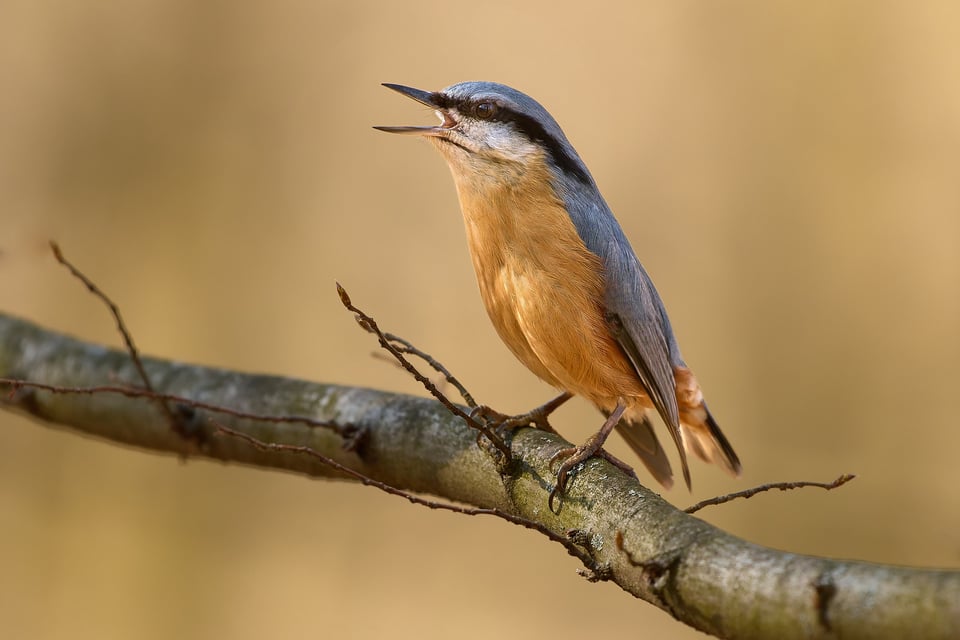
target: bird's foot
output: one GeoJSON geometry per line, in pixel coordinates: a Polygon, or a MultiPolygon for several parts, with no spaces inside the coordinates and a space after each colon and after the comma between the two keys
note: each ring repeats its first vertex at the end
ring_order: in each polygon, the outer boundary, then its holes
{"type": "Polygon", "coordinates": [[[551,470],[558,459],[566,458],[558,470],[556,483],[548,498],[548,506],[553,512],[553,502],[559,494],[565,493],[571,471],[594,455],[604,459],[632,478],[637,478],[636,473],[633,468],[606,451],[598,447],[594,449],[589,441],[584,446],[565,448],[555,453],[551,458],[550,464],[551,470]]]}
{"type": "Polygon", "coordinates": [[[472,418],[479,418],[497,430],[510,430],[531,425],[539,429],[552,433],[557,433],[548,422],[548,416],[573,395],[569,393],[563,393],[544,404],[528,412],[512,416],[501,413],[485,405],[478,406],[472,410],[470,414],[472,418]]]}
{"type": "Polygon", "coordinates": [[[625,406],[621,401],[605,422],[599,431],[578,447],[565,448],[555,453],[550,460],[550,469],[559,459],[566,458],[559,467],[555,485],[548,498],[548,507],[553,512],[553,503],[558,494],[565,493],[568,480],[571,471],[594,455],[601,457],[631,476],[636,477],[635,473],[631,467],[602,449],[603,445],[613,428],[617,423],[625,410],[625,406]]]}
{"type": "Polygon", "coordinates": [[[551,470],[559,460],[564,459],[557,471],[555,486],[549,494],[548,506],[553,512],[553,503],[558,494],[565,493],[569,477],[572,470],[602,450],[602,443],[594,436],[589,439],[582,445],[578,447],[570,447],[558,450],[550,459],[551,470]]]}

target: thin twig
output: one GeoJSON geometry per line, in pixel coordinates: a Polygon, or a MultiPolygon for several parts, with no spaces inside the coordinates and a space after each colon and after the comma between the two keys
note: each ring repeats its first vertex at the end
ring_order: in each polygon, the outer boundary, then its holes
{"type": "MultiPolygon", "coordinates": [[[[385,363],[397,369],[403,369],[402,365],[388,353],[381,350],[370,352],[370,357],[374,359],[385,363]]],[[[434,382],[439,390],[446,395],[447,380],[441,375],[441,377],[437,378],[434,382]]],[[[405,353],[407,351],[401,348],[400,351],[405,353]]]]}
{"type": "MultiPolygon", "coordinates": [[[[58,244],[50,240],[50,246],[57,261],[68,269],[72,275],[81,281],[89,291],[101,300],[108,308],[114,318],[119,332],[143,385],[146,390],[151,392],[155,391],[146,372],[130,332],[123,319],[118,306],[89,278],[65,258],[58,244]]],[[[165,401],[160,400],[159,403],[164,413],[175,431],[182,434],[182,428],[174,413],[165,401]]]]}
{"type": "Polygon", "coordinates": [[[420,372],[389,339],[386,334],[382,332],[374,319],[352,304],[350,297],[343,287],[337,282],[337,290],[344,307],[356,314],[359,324],[366,330],[376,335],[381,346],[393,356],[401,365],[410,374],[434,397],[453,414],[465,421],[467,425],[481,433],[501,452],[506,460],[511,460],[511,453],[509,447],[489,428],[454,404],[438,389],[436,385],[420,372]]]}
{"type": "Polygon", "coordinates": [[[217,431],[242,440],[261,450],[267,451],[284,452],[307,455],[318,460],[323,464],[337,471],[345,474],[368,486],[372,486],[391,495],[402,497],[414,504],[437,510],[444,510],[469,516],[488,515],[498,517],[512,523],[538,532],[565,547],[569,554],[577,558],[596,573],[596,564],[588,553],[575,544],[572,540],[556,533],[540,523],[514,515],[496,508],[478,508],[466,507],[424,499],[411,493],[372,478],[339,463],[307,446],[263,442],[247,434],[231,429],[212,420],[217,431]]]}
{"type": "Polygon", "coordinates": [[[330,429],[342,436],[349,437],[353,427],[349,425],[342,425],[332,421],[320,421],[302,416],[278,416],[248,413],[175,395],[155,392],[133,387],[111,386],[77,387],[66,387],[6,378],[0,378],[0,386],[5,385],[11,386],[10,399],[19,388],[36,389],[56,394],[68,394],[91,395],[102,393],[117,394],[135,398],[146,398],[159,401],[178,403],[193,408],[231,416],[236,418],[268,423],[294,423],[313,427],[330,429]]]}
{"type": "Polygon", "coordinates": [[[843,474],[834,481],[826,483],[808,481],[786,482],[769,483],[741,491],[704,500],[684,509],[685,513],[692,514],[707,506],[722,504],[740,498],[747,499],[759,493],[774,490],[784,491],[806,487],[817,487],[829,490],[835,489],[853,480],[856,476],[852,474],[843,474]]]}
{"type": "Polygon", "coordinates": [[[477,408],[478,404],[466,388],[445,366],[430,355],[421,350],[405,339],[391,333],[386,333],[383,335],[402,353],[408,353],[416,356],[422,359],[436,371],[442,375],[447,382],[457,389],[464,401],[471,409],[477,408]],[[401,347],[396,347],[397,343],[401,347]]]}

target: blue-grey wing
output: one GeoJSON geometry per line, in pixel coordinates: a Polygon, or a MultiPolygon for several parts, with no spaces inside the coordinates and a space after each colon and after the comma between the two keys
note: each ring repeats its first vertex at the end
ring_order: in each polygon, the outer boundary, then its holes
{"type": "Polygon", "coordinates": [[[672,330],[660,297],[611,211],[596,191],[586,192],[571,189],[564,192],[564,200],[579,235],[589,250],[601,259],[604,269],[606,318],[609,329],[631,362],[656,409],[668,427],[681,455],[685,457],[679,429],[679,414],[676,396],[673,366],[682,362],[672,330]]]}
{"type": "Polygon", "coordinates": [[[661,300],[652,282],[635,256],[629,244],[621,244],[618,238],[611,238],[610,245],[604,253],[606,319],[611,332],[632,363],[659,414],[671,430],[676,432],[679,439],[679,416],[671,355],[674,339],[661,300]]]}

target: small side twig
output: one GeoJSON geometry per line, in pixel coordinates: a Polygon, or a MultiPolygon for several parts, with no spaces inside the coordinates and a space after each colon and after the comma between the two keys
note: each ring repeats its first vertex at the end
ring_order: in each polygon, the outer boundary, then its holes
{"type": "Polygon", "coordinates": [[[457,505],[425,499],[403,490],[372,478],[339,463],[307,446],[264,442],[244,433],[229,428],[213,421],[218,432],[240,439],[260,450],[301,454],[317,459],[323,464],[355,479],[364,485],[374,487],[388,494],[404,498],[412,503],[436,510],[443,510],[470,516],[488,515],[500,518],[512,523],[541,533],[549,539],[562,545],[573,556],[583,562],[585,566],[599,576],[597,565],[587,552],[581,548],[570,538],[557,534],[542,524],[495,508],[485,508],[463,507],[457,505]]]}
{"type": "Polygon", "coordinates": [[[458,390],[466,405],[473,409],[477,408],[478,404],[466,388],[444,365],[428,354],[416,347],[406,339],[391,333],[385,333],[384,335],[401,353],[405,353],[417,356],[424,361],[444,377],[445,381],[458,390]]]}
{"type": "Polygon", "coordinates": [[[34,389],[59,394],[93,395],[101,393],[116,394],[136,398],[145,398],[158,401],[171,402],[186,406],[192,409],[204,410],[237,418],[266,423],[295,423],[313,427],[330,429],[339,435],[349,438],[353,429],[352,425],[344,425],[330,421],[321,421],[302,416],[280,416],[249,413],[180,396],[131,387],[115,386],[67,387],[7,378],[0,378],[0,386],[9,386],[11,396],[20,388],[34,389]]]}
{"type": "Polygon", "coordinates": [[[355,314],[360,325],[367,331],[376,335],[381,346],[396,359],[405,370],[409,373],[434,397],[449,411],[485,437],[498,449],[507,461],[511,460],[511,452],[505,442],[488,427],[475,419],[453,403],[438,389],[436,385],[425,376],[406,358],[401,350],[391,342],[387,335],[380,329],[375,320],[354,305],[345,289],[337,282],[337,290],[343,306],[355,314]]]}
{"type": "Polygon", "coordinates": [[[786,491],[806,487],[816,487],[830,490],[840,487],[857,477],[852,474],[843,474],[834,481],[827,483],[807,481],[769,483],[748,489],[704,500],[684,509],[685,513],[692,514],[707,506],[722,504],[740,498],[747,499],[759,493],[774,490],[786,491]]]}
{"type": "MultiPolygon", "coordinates": [[[[145,390],[153,393],[155,390],[147,374],[132,337],[122,317],[119,308],[106,293],[102,290],[89,278],[65,258],[58,244],[54,241],[50,241],[50,246],[57,261],[69,270],[71,274],[83,283],[87,289],[107,306],[115,321],[119,332],[145,390]]],[[[166,401],[160,400],[158,403],[174,430],[183,434],[180,422],[166,401]]]]}

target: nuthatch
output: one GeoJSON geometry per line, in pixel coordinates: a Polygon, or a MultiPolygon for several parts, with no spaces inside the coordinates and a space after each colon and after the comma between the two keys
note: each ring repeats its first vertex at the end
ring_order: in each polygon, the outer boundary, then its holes
{"type": "Polygon", "coordinates": [[[708,409],[696,377],[685,364],[660,297],[589,172],[553,117],[535,100],[509,86],[488,82],[463,82],[434,93],[394,84],[384,85],[434,109],[442,122],[432,127],[375,127],[383,131],[426,136],[446,159],[456,185],[481,296],[496,331],[516,357],[538,377],[564,392],[551,406],[551,410],[575,393],[586,398],[608,417],[599,431],[580,447],[564,450],[555,491],[563,491],[570,470],[599,451],[614,426],[660,483],[669,489],[673,482],[671,466],[646,414],[654,407],[667,426],[678,449],[685,482],[690,487],[687,452],[718,465],[737,476],[742,464],[708,409]]]}

